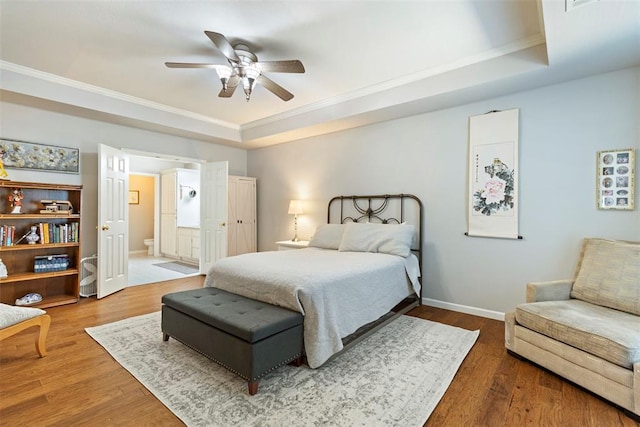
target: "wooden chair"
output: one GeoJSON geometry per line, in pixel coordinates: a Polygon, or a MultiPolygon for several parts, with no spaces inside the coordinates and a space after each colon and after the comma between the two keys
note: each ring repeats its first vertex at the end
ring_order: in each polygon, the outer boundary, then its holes
{"type": "MultiPolygon", "coordinates": [[[[47,355],[46,346],[46,340],[51,321],[51,317],[41,310],[25,307],[14,307],[8,306],[12,309],[33,310],[32,312],[27,311],[27,316],[34,316],[10,325],[0,329],[0,341],[5,339],[33,326],[39,326],[40,328],[36,343],[36,349],[41,358],[47,355]]],[[[5,315],[3,310],[0,310],[0,318],[5,315]]]]}

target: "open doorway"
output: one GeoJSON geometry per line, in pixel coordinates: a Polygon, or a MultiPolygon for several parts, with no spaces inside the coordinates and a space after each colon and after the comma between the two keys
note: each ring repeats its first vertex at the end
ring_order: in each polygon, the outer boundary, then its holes
{"type": "Polygon", "coordinates": [[[160,219],[161,205],[161,172],[177,168],[199,169],[198,160],[162,157],[151,153],[137,153],[130,156],[129,191],[130,191],[129,210],[128,286],[132,286],[158,282],[180,278],[198,274],[200,266],[192,262],[188,263],[162,253],[160,245],[161,233],[160,219]]]}
{"type": "MultiPolygon", "coordinates": [[[[173,187],[174,196],[156,198],[154,210],[156,212],[160,203],[162,213],[165,207],[163,202],[173,200],[177,207],[178,201],[175,194],[199,195],[202,200],[200,206],[199,229],[190,231],[189,236],[178,236],[178,214],[176,213],[173,228],[168,228],[169,222],[161,219],[160,227],[165,229],[157,234],[157,227],[154,223],[154,239],[160,238],[160,252],[178,257],[197,258],[198,274],[205,274],[215,261],[227,255],[228,161],[209,162],[123,149],[118,149],[101,143],[99,147],[98,190],[98,224],[96,228],[98,245],[98,270],[97,293],[98,298],[103,298],[129,286],[129,199],[134,203],[139,200],[140,194],[133,191],[129,193],[129,173],[137,173],[141,167],[134,158],[133,168],[130,168],[131,157],[139,156],[149,169],[149,162],[178,162],[193,165],[195,169],[199,169],[200,180],[199,184],[200,190],[193,191],[188,188],[179,190],[178,180],[173,187]],[[164,249],[170,242],[172,250],[164,249]]],[[[162,170],[166,165],[160,167],[156,164],[153,171],[162,170]]],[[[161,173],[162,182],[169,173],[161,173]]],[[[172,187],[160,184],[166,190],[172,187]]],[[[146,168],[143,173],[153,173],[146,168]]],[[[159,217],[156,213],[154,220],[159,217]]]]}

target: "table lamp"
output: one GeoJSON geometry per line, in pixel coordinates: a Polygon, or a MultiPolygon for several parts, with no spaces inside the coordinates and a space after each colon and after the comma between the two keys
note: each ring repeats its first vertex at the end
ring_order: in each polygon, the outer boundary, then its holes
{"type": "Polygon", "coordinates": [[[297,215],[302,214],[303,212],[302,205],[302,201],[300,200],[291,200],[289,205],[288,214],[293,214],[294,216],[294,236],[292,240],[294,242],[298,242],[299,240],[298,236],[297,235],[297,215]]]}

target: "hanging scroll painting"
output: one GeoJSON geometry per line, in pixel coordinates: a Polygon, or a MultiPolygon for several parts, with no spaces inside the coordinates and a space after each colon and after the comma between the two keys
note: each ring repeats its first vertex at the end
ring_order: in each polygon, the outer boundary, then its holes
{"type": "Polygon", "coordinates": [[[468,228],[466,236],[519,239],[518,220],[518,159],[519,109],[513,109],[469,117],[469,165],[468,208],[468,228]]]}

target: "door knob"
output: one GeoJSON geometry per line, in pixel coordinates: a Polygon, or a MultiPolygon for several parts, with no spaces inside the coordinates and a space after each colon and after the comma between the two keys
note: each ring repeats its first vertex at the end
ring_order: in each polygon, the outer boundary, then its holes
{"type": "Polygon", "coordinates": [[[109,226],[107,225],[103,225],[102,228],[103,231],[105,231],[109,230],[109,226]]]}
{"type": "Polygon", "coordinates": [[[226,223],[225,222],[221,222],[220,225],[222,227],[226,226],[226,223]]]}

